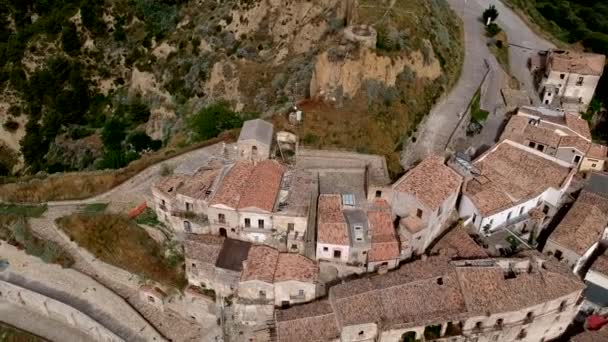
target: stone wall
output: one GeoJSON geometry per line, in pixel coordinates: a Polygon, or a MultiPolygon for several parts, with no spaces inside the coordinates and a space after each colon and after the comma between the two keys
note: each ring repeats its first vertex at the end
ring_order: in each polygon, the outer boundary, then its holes
{"type": "Polygon", "coordinates": [[[63,323],[80,331],[91,337],[92,339],[102,341],[124,341],[122,339],[106,328],[85,314],[66,304],[13,284],[0,280],[0,301],[4,301],[14,305],[22,307],[63,323]]]}

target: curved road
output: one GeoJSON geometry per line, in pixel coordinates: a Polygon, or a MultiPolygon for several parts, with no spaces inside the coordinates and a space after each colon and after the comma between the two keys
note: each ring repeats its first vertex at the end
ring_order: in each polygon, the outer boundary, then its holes
{"type": "MultiPolygon", "coordinates": [[[[452,132],[458,124],[460,118],[466,111],[470,101],[480,85],[487,70],[486,63],[490,68],[484,96],[481,102],[484,109],[493,112],[502,105],[500,90],[509,79],[487,47],[487,40],[483,23],[479,19],[484,9],[491,5],[495,5],[499,12],[497,23],[506,33],[511,43],[539,50],[546,50],[555,46],[535,34],[520,17],[498,0],[448,0],[452,8],[456,13],[462,19],[465,37],[465,57],[461,76],[454,88],[436,104],[418,129],[417,139],[415,143],[408,144],[404,149],[401,163],[406,170],[412,166],[419,160],[433,153],[442,153],[452,132]]],[[[522,87],[534,100],[535,96],[531,76],[527,68],[527,60],[536,51],[529,49],[510,47],[511,74],[519,80],[522,87]]]]}

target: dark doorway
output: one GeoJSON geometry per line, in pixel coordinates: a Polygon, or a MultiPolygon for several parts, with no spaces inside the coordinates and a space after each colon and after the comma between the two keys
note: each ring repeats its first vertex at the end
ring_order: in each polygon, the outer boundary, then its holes
{"type": "Polygon", "coordinates": [[[220,236],[227,237],[227,232],[225,228],[220,228],[219,231],[220,236]]]}

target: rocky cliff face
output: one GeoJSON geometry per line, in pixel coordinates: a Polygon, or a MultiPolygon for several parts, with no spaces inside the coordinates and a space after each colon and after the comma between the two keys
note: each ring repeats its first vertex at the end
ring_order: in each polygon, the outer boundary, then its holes
{"type": "MultiPolygon", "coordinates": [[[[447,85],[459,62],[458,25],[444,0],[373,1],[369,0],[235,0],[218,2],[214,0],[74,0],[76,8],[66,5],[65,16],[54,31],[38,24],[49,21],[54,10],[40,7],[35,0],[30,0],[35,4],[21,9],[16,5],[7,12],[0,5],[0,17],[4,14],[9,20],[3,27],[10,33],[6,40],[0,33],[0,48],[10,48],[9,37],[18,35],[25,26],[41,31],[28,37],[10,62],[1,63],[0,92],[0,124],[14,119],[20,122],[19,128],[11,132],[0,125],[0,138],[16,151],[27,121],[38,123],[29,125],[25,145],[50,146],[57,137],[76,126],[86,128],[93,134],[98,133],[105,122],[120,115],[120,105],[143,102],[149,107],[150,115],[146,122],[133,125],[129,129],[143,130],[153,138],[166,140],[184,132],[186,118],[207,105],[221,100],[228,101],[235,110],[270,115],[280,112],[294,103],[308,98],[319,99],[338,106],[357,103],[357,96],[370,98],[360,110],[367,111],[379,92],[368,89],[393,89],[398,92],[420,80],[447,85]],[[76,86],[83,86],[87,97],[71,115],[62,115],[71,110],[52,100],[49,91],[37,90],[43,100],[27,95],[35,85],[67,91],[76,86]],[[343,33],[346,26],[368,24],[377,34],[375,48],[368,43],[355,41],[343,33]],[[69,73],[47,82],[45,70],[55,75],[53,58],[71,66],[69,73]],[[19,23],[19,15],[25,15],[30,24],[19,23]],[[9,109],[25,114],[17,120],[9,109]],[[59,121],[51,124],[49,114],[59,121]]],[[[29,156],[25,160],[46,163],[45,156],[29,156]]],[[[53,153],[54,160],[61,155],[53,153]]]]}

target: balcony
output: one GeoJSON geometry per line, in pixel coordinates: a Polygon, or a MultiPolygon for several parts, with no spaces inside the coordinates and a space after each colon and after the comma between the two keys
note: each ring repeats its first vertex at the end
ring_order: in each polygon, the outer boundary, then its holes
{"type": "Polygon", "coordinates": [[[201,225],[205,225],[209,223],[209,220],[206,214],[198,214],[191,211],[175,210],[171,212],[171,215],[177,217],[197,223],[201,225]]]}

